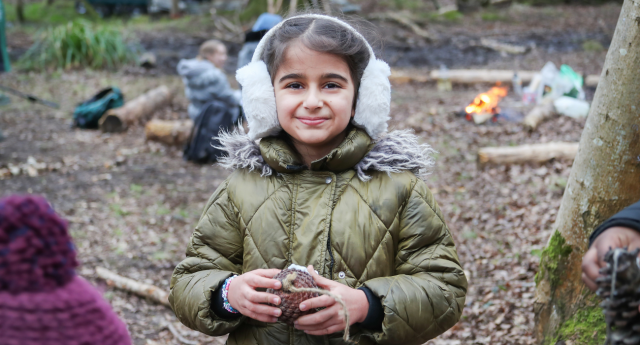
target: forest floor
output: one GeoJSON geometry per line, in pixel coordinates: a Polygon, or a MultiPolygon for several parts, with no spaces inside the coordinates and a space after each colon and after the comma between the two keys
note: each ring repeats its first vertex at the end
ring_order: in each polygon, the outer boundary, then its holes
{"type": "MultiPolygon", "coordinates": [[[[120,86],[128,100],[149,89],[163,84],[182,91],[182,82],[172,69],[180,57],[191,57],[192,52],[173,49],[182,43],[196,47],[203,39],[203,34],[145,30],[137,35],[148,49],[177,52],[159,56],[160,68],[154,72],[129,67],[117,72],[71,71],[41,74],[12,72],[1,76],[1,83],[61,103],[61,110],[52,110],[13,98],[13,103],[0,109],[0,128],[7,138],[0,145],[0,198],[15,193],[43,194],[69,222],[82,264],[78,272],[99,287],[128,326],[135,344],[179,344],[165,325],[172,322],[185,337],[206,344],[222,344],[225,339],[205,336],[181,326],[170,309],[109,287],[95,276],[95,267],[105,267],[127,277],[168,289],[171,273],[176,264],[184,258],[185,247],[207,199],[230,173],[217,166],[192,164],[182,160],[181,149],[145,141],[143,126],[132,126],[126,133],[112,134],[70,128],[70,115],[75,104],[108,85],[120,86]]],[[[557,116],[530,133],[517,123],[502,122],[476,126],[455,114],[491,85],[455,86],[451,92],[440,92],[433,83],[409,83],[393,86],[391,129],[411,128],[438,151],[436,170],[426,179],[453,234],[462,264],[470,281],[464,312],[459,324],[428,344],[532,344],[534,285],[540,253],[548,240],[571,168],[571,161],[552,161],[541,165],[478,166],[475,155],[480,147],[559,141],[578,141],[585,121],[557,116]]],[[[395,67],[421,71],[436,68],[442,63],[455,68],[485,67],[489,68],[538,70],[548,61],[568,64],[578,71],[599,75],[620,7],[609,5],[600,7],[565,7],[539,8],[516,6],[496,12],[491,21],[479,15],[466,15],[461,21],[432,23],[427,27],[440,37],[438,43],[426,42],[399,26],[384,22],[377,23],[385,44],[381,54],[395,67]],[[507,56],[467,43],[484,36],[531,46],[525,55],[507,56]]],[[[180,91],[170,107],[154,114],[154,118],[170,119],[186,118],[187,101],[180,91]]],[[[9,42],[18,45],[20,31],[9,31],[9,42]]],[[[518,104],[516,99],[509,95],[504,104],[518,104]]]]}

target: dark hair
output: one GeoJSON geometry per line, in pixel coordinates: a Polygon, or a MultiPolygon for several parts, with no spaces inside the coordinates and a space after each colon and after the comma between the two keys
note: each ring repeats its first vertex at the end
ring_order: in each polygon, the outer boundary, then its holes
{"type": "Polygon", "coordinates": [[[338,23],[327,19],[307,17],[287,19],[277,30],[266,44],[262,58],[265,62],[273,82],[276,73],[283,61],[285,53],[290,44],[295,41],[300,42],[310,49],[315,51],[339,55],[343,57],[348,66],[355,89],[354,106],[357,99],[359,86],[362,76],[370,58],[369,50],[366,42],[355,33],[338,23]]]}

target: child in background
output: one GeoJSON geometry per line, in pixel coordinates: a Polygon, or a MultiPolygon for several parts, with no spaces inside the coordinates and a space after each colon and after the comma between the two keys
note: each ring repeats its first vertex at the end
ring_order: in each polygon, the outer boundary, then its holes
{"type": "Polygon", "coordinates": [[[282,21],[282,17],[279,15],[268,13],[263,13],[258,18],[250,30],[245,35],[245,42],[238,54],[238,63],[237,68],[239,69],[245,66],[251,62],[251,59],[260,41],[268,31],[270,29],[282,21]]]}
{"type": "Polygon", "coordinates": [[[74,272],[77,265],[76,254],[72,240],[67,231],[67,223],[57,215],[44,198],[33,196],[13,196],[0,200],[0,345],[58,345],[81,344],[104,345],[130,345],[131,341],[125,325],[93,286],[74,272]]]}
{"type": "Polygon", "coordinates": [[[227,78],[222,69],[227,59],[227,50],[224,44],[217,40],[210,40],[203,43],[200,47],[198,56],[194,59],[181,59],[177,67],[177,72],[182,78],[185,85],[185,93],[190,102],[188,109],[189,116],[193,121],[199,115],[205,104],[215,100],[223,102],[234,114],[236,120],[239,113],[239,107],[241,95],[239,90],[232,89],[228,82],[227,78]]]}
{"type": "Polygon", "coordinates": [[[286,19],[268,32],[257,48],[251,63],[237,72],[249,129],[247,136],[240,129],[219,139],[229,155],[221,163],[235,170],[218,188],[208,202],[187,248],[187,258],[176,267],[171,282],[170,302],[178,318],[188,327],[215,336],[229,333],[228,344],[254,345],[287,344],[344,344],[345,314],[333,298],[323,295],[298,304],[299,310],[316,312],[298,318],[292,326],[276,321],[281,314],[279,296],[265,292],[266,288],[280,289],[283,285],[273,276],[292,264],[306,266],[319,287],[342,297],[350,319],[350,341],[361,344],[422,344],[444,332],[458,321],[464,305],[467,283],[450,233],[434,198],[420,176],[426,175],[434,163],[428,145],[419,145],[417,137],[406,131],[387,132],[390,104],[389,66],[375,57],[373,50],[361,34],[342,20],[322,15],[303,15],[286,19]]]}

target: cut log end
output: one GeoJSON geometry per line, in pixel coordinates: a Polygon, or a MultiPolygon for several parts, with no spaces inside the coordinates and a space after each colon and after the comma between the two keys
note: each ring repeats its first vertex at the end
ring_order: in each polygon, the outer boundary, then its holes
{"type": "Polygon", "coordinates": [[[102,131],[107,133],[122,132],[126,130],[126,127],[124,123],[117,115],[111,114],[105,114],[100,120],[99,126],[102,131]]]}
{"type": "Polygon", "coordinates": [[[145,127],[145,132],[146,140],[157,141],[170,145],[180,146],[185,144],[190,136],[193,125],[193,121],[189,120],[179,120],[175,121],[155,120],[155,119],[148,122],[145,127]]]}

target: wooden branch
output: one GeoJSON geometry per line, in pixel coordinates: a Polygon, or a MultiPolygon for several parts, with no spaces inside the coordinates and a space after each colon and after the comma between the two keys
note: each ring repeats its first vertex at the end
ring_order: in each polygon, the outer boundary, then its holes
{"type": "Polygon", "coordinates": [[[267,12],[272,14],[275,13],[274,8],[274,0],[267,0],[267,12]]]}
{"type": "Polygon", "coordinates": [[[524,118],[523,123],[529,130],[535,130],[539,124],[552,117],[556,114],[555,108],[552,102],[546,102],[535,106],[524,118]]]}
{"type": "Polygon", "coordinates": [[[372,19],[387,20],[394,21],[409,28],[417,35],[430,41],[435,41],[437,40],[432,34],[425,30],[421,28],[414,22],[408,17],[399,13],[395,12],[389,12],[387,13],[383,13],[373,14],[368,17],[372,19]]]}
{"type": "Polygon", "coordinates": [[[96,273],[98,277],[106,281],[108,285],[146,298],[163,305],[170,307],[168,299],[168,293],[158,287],[140,282],[121,276],[102,267],[96,267],[96,273]]]}
{"type": "Polygon", "coordinates": [[[574,159],[578,151],[578,143],[558,142],[550,142],[552,143],[526,145],[511,147],[491,147],[481,148],[478,152],[478,162],[481,164],[487,164],[489,163],[498,164],[542,163],[552,159],[574,159]]]}
{"type": "Polygon", "coordinates": [[[149,91],[126,103],[122,107],[109,110],[105,115],[103,115],[99,122],[100,129],[104,132],[118,132],[126,130],[127,127],[152,114],[157,110],[166,106],[171,102],[174,94],[169,88],[163,85],[149,91]]]}
{"type": "Polygon", "coordinates": [[[167,322],[166,324],[166,328],[170,331],[175,338],[182,343],[188,345],[197,345],[200,343],[199,342],[187,339],[179,333],[179,332],[171,323],[167,322]]]}
{"type": "Polygon", "coordinates": [[[180,146],[186,143],[190,135],[193,125],[193,120],[180,120],[170,121],[154,119],[148,122],[145,127],[145,134],[146,140],[157,141],[170,145],[180,146]]]}
{"type": "Polygon", "coordinates": [[[497,51],[515,55],[519,54],[523,54],[527,52],[528,47],[510,44],[499,42],[495,40],[487,38],[481,38],[480,42],[480,46],[486,47],[497,51]]]}

